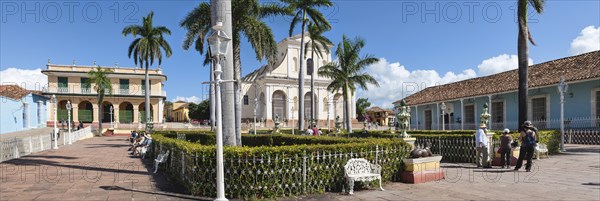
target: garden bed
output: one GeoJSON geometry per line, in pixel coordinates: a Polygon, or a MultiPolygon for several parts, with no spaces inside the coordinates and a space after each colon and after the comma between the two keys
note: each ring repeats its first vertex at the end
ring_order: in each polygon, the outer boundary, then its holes
{"type": "MultiPolygon", "coordinates": [[[[242,140],[245,146],[241,147],[224,147],[225,187],[227,198],[258,199],[311,194],[328,191],[333,192],[340,192],[344,187],[345,181],[343,167],[350,158],[364,158],[370,161],[381,165],[383,181],[400,181],[401,161],[408,156],[411,146],[399,139],[375,138],[345,138],[321,136],[269,135],[243,135],[242,140]]],[[[167,162],[161,166],[160,170],[184,185],[194,195],[209,197],[216,197],[216,150],[214,134],[210,133],[186,132],[186,140],[176,140],[177,133],[184,132],[157,132],[154,136],[153,155],[170,150],[171,154],[167,162]]]]}

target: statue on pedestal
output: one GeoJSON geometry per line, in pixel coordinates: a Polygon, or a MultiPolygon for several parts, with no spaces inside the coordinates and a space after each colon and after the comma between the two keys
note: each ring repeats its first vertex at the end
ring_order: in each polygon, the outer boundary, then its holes
{"type": "Polygon", "coordinates": [[[341,124],[339,115],[337,115],[335,121],[336,121],[335,124],[336,132],[339,133],[341,128],[341,124]]]}
{"type": "Polygon", "coordinates": [[[489,119],[491,116],[488,112],[488,103],[486,103],[488,102],[484,103],[483,107],[483,111],[481,115],[480,116],[480,120],[481,118],[480,124],[483,124],[488,125],[489,119]]]}
{"type": "Polygon", "coordinates": [[[408,129],[409,123],[410,113],[408,113],[406,103],[404,100],[402,100],[398,111],[396,111],[396,118],[398,121],[398,130],[400,130],[400,132],[399,137],[404,138],[410,137],[411,136],[406,133],[406,129],[408,129]]]}
{"type": "Polygon", "coordinates": [[[275,134],[280,133],[280,126],[279,117],[276,113],[275,115],[274,127],[273,132],[275,134]]]}

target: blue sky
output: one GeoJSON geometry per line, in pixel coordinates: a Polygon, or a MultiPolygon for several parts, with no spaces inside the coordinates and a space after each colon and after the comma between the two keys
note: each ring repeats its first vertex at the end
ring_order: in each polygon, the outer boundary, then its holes
{"type": "MultiPolygon", "coordinates": [[[[325,35],[337,44],[341,39],[342,34],[352,37],[359,36],[367,41],[363,52],[382,58],[380,62],[367,70],[377,78],[383,86],[379,88],[372,86],[369,91],[359,91],[357,96],[368,96],[376,105],[389,106],[391,102],[413,92],[402,90],[397,84],[419,82],[421,87],[476,77],[515,68],[517,29],[515,18],[515,1],[380,1],[350,0],[346,1],[334,1],[335,7],[323,10],[334,28],[325,35]]],[[[173,49],[173,57],[163,59],[163,68],[168,77],[165,87],[170,100],[177,98],[190,100],[201,99],[208,93],[202,90],[200,83],[208,79],[208,68],[201,66],[202,57],[194,50],[186,51],[181,48],[185,32],[178,24],[200,1],[23,1],[2,1],[1,4],[0,45],[0,67],[2,71],[1,82],[30,82],[32,77],[44,79],[31,70],[44,69],[48,58],[52,63],[69,64],[75,59],[77,64],[90,65],[95,61],[101,65],[134,66],[133,61],[127,57],[127,47],[134,38],[121,36],[122,27],[139,22],[149,11],[155,11],[154,24],[166,26],[174,33],[166,37],[173,49]]],[[[599,48],[598,32],[600,23],[600,0],[574,1],[556,1],[548,0],[543,14],[531,14],[530,25],[531,32],[538,45],[530,47],[530,58],[535,64],[599,48]],[[579,43],[573,42],[579,37],[579,43]]],[[[267,20],[279,42],[286,37],[289,29],[289,18],[278,17],[267,20]]],[[[256,60],[247,43],[242,43],[243,74],[249,73],[262,64],[256,60]]]]}

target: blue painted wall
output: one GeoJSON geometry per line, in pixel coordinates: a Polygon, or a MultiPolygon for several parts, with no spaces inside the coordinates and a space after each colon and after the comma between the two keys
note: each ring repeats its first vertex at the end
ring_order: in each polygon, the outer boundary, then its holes
{"type": "Polygon", "coordinates": [[[28,103],[26,109],[21,99],[19,100],[11,99],[6,97],[0,96],[0,134],[24,130],[28,129],[45,127],[47,114],[46,113],[46,102],[47,98],[34,94],[29,94],[22,98],[28,103]],[[27,112],[27,124],[24,120],[25,116],[24,112],[27,112]],[[41,106],[38,106],[38,101],[42,101],[41,106]],[[38,110],[40,111],[38,116],[38,110]]]}
{"type": "MultiPolygon", "coordinates": [[[[593,90],[600,88],[600,79],[593,80],[569,84],[568,92],[565,94],[564,115],[564,119],[589,118],[592,116],[592,102],[593,90]]],[[[552,120],[556,120],[560,118],[560,96],[556,85],[552,86],[529,90],[529,96],[546,95],[549,97],[549,116],[545,119],[552,120]]],[[[441,114],[440,110],[435,103],[426,105],[419,105],[417,110],[415,106],[411,106],[411,128],[415,129],[418,121],[420,129],[424,129],[425,124],[425,110],[431,110],[433,118],[432,123],[433,129],[437,129],[436,124],[441,123],[435,114],[441,114]],[[417,118],[417,111],[419,113],[417,118]]],[[[504,100],[505,118],[506,124],[516,124],[518,120],[518,95],[516,91],[510,93],[495,95],[492,101],[504,100]]],[[[463,99],[465,104],[475,104],[475,123],[477,124],[481,121],[479,116],[483,110],[483,104],[489,102],[489,96],[473,97],[463,99]]],[[[465,119],[461,113],[463,109],[459,99],[446,102],[447,105],[453,105],[454,118],[450,123],[455,123],[459,116],[462,122],[465,119]]],[[[514,125],[506,125],[506,127],[514,127],[514,125]]]]}

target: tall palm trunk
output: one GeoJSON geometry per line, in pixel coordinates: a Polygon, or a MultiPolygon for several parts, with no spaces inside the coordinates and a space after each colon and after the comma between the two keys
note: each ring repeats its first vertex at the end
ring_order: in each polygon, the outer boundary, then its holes
{"type": "MultiPolygon", "coordinates": [[[[519,17],[518,24],[519,28],[518,39],[518,69],[519,79],[518,94],[519,104],[518,123],[519,127],[527,118],[527,114],[528,108],[527,109],[528,87],[528,46],[527,42],[528,36],[528,29],[526,19],[526,17],[524,18],[519,17]]],[[[519,16],[523,16],[521,14],[527,12],[527,1],[519,1],[520,4],[526,4],[524,5],[519,5],[518,10],[519,16]]],[[[518,128],[521,130],[521,127],[518,128]]]]}
{"type": "Polygon", "coordinates": [[[350,106],[349,108],[350,102],[349,103],[350,98],[350,94],[348,84],[346,83],[344,87],[343,93],[344,97],[344,120],[346,124],[346,126],[347,132],[351,133],[352,131],[350,116],[350,106]]]}
{"type": "Polygon", "coordinates": [[[101,112],[102,108],[102,104],[101,106],[103,100],[103,96],[101,92],[97,92],[98,94],[98,126],[99,130],[98,132],[101,137],[103,135],[102,130],[102,118],[103,112],[101,112]]]}
{"type": "Polygon", "coordinates": [[[298,106],[299,112],[298,118],[299,118],[298,122],[299,126],[299,130],[302,131],[304,128],[304,76],[303,71],[304,57],[303,52],[304,54],[304,36],[306,21],[306,11],[303,11],[302,24],[301,31],[300,54],[299,61],[300,59],[299,72],[298,80],[299,84],[299,96],[298,94],[299,102],[299,108],[298,106]]]}
{"type": "Polygon", "coordinates": [[[150,62],[146,61],[145,74],[145,124],[146,122],[145,130],[148,131],[148,123],[150,119],[150,115],[151,115],[149,111],[151,111],[150,108],[150,94],[149,77],[148,73],[149,63],[150,62]]]}
{"type": "Polygon", "coordinates": [[[236,81],[234,87],[235,115],[235,134],[236,146],[240,146],[242,145],[241,138],[241,118],[242,114],[241,95],[241,54],[239,42],[238,41],[236,46],[235,44],[234,53],[233,51],[235,59],[234,62],[234,67],[235,71],[234,78],[236,81]]]}

